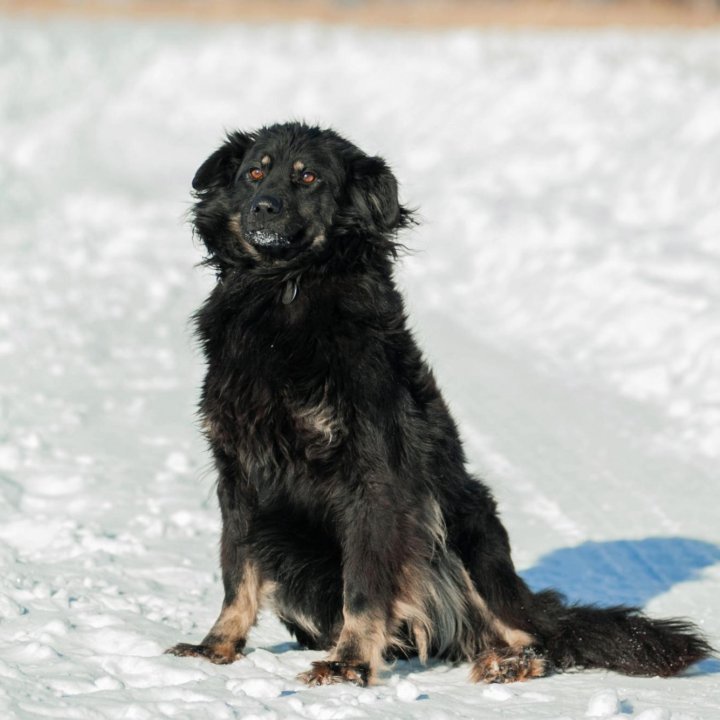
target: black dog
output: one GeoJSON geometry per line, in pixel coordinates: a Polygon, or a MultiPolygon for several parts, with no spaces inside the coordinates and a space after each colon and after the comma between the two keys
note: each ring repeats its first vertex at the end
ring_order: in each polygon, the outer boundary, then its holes
{"type": "Polygon", "coordinates": [[[411,223],[411,214],[398,203],[396,180],[382,159],[368,156],[332,131],[294,123],[264,128],[254,133],[235,133],[201,165],[194,178],[194,223],[219,279],[195,319],[208,363],[200,410],[219,476],[218,492],[222,517],[221,560],[225,598],[220,616],[200,645],[178,644],[167,652],[229,663],[240,657],[262,600],[270,597],[280,618],[302,645],[331,653],[301,677],[310,685],[346,681],[368,684],[387,658],[413,655],[471,661],[474,681],[509,682],[575,667],[606,668],[630,674],[670,676],[712,652],[691,624],[678,620],[651,620],[634,609],[567,606],[553,590],[533,594],[515,572],[507,537],[489,490],[467,472],[459,434],[433,377],[407,327],[403,303],[392,278],[396,231],[411,223]]]}

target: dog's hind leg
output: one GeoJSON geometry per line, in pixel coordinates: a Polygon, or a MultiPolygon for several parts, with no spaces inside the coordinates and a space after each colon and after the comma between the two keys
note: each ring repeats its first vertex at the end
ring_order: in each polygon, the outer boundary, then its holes
{"type": "Polygon", "coordinates": [[[450,545],[459,556],[467,573],[469,591],[478,615],[490,633],[483,643],[484,648],[474,660],[470,678],[477,682],[512,682],[545,675],[549,666],[545,659],[539,636],[533,620],[533,596],[526,584],[516,573],[511,557],[508,536],[498,517],[494,500],[484,486],[474,480],[465,488],[466,493],[449,522],[448,531],[450,545]]]}
{"type": "Polygon", "coordinates": [[[224,599],[221,611],[216,621],[200,644],[180,643],[168,649],[167,653],[179,656],[195,656],[204,657],[217,664],[228,664],[241,657],[248,633],[257,618],[263,586],[263,579],[258,566],[248,554],[247,545],[243,542],[247,532],[247,508],[239,496],[237,481],[229,472],[222,473],[229,468],[218,462],[221,472],[221,478],[218,485],[218,492],[223,522],[221,541],[221,565],[224,589],[224,599]]]}
{"type": "MultiPolygon", "coordinates": [[[[537,636],[528,632],[529,624],[524,622],[519,626],[511,620],[501,618],[478,591],[476,583],[468,575],[469,597],[481,626],[486,629],[483,635],[481,645],[484,649],[474,658],[470,678],[473,682],[502,683],[521,681],[546,675],[549,668],[544,652],[538,644],[537,636]]],[[[515,610],[511,609],[504,615],[512,617],[515,610]]]]}

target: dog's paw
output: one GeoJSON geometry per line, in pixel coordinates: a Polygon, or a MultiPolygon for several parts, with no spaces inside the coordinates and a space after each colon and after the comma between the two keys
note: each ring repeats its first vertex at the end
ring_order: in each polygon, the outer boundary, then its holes
{"type": "Polygon", "coordinates": [[[326,685],[343,682],[350,682],[365,688],[370,682],[370,666],[365,663],[349,663],[333,661],[317,661],[312,663],[311,669],[298,675],[298,679],[311,686],[326,685]]]}
{"type": "Polygon", "coordinates": [[[472,682],[495,683],[507,683],[526,680],[546,675],[547,671],[546,661],[531,648],[519,649],[505,648],[496,650],[490,650],[482,654],[474,661],[470,676],[472,682]]]}
{"type": "Polygon", "coordinates": [[[235,643],[226,642],[196,644],[180,643],[166,650],[164,654],[170,654],[181,657],[192,656],[205,658],[216,664],[229,664],[243,657],[239,647],[235,643]]]}

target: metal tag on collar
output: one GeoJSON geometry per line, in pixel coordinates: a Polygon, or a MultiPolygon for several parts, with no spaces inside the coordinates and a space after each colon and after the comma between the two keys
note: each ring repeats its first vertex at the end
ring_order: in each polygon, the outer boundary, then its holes
{"type": "Polygon", "coordinates": [[[297,296],[298,290],[298,286],[296,281],[291,279],[292,280],[288,280],[283,291],[282,296],[282,302],[284,305],[288,305],[292,303],[297,296]]]}

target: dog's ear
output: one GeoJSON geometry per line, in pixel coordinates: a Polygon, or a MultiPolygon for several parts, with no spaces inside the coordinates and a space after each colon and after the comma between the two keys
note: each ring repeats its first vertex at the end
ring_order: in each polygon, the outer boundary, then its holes
{"type": "Polygon", "coordinates": [[[400,205],[398,197],[398,184],[393,174],[383,159],[379,157],[360,156],[351,161],[349,176],[349,197],[353,212],[366,226],[374,228],[384,234],[391,232],[403,225],[409,216],[409,212],[400,205]]]}
{"type": "Polygon", "coordinates": [[[252,144],[253,138],[247,133],[235,132],[228,135],[225,143],[205,160],[193,177],[192,186],[195,191],[201,192],[216,186],[223,186],[231,183],[248,147],[252,144]]]}

